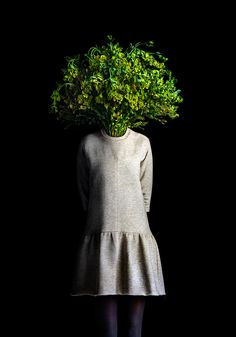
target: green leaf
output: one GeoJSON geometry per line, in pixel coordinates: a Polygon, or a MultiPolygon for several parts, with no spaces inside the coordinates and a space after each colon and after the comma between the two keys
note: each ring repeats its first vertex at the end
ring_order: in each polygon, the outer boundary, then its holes
{"type": "Polygon", "coordinates": [[[50,109],[60,121],[73,123],[77,125],[88,124],[106,126],[109,130],[109,125],[119,133],[123,131],[127,125],[131,127],[142,127],[151,119],[163,124],[172,119],[179,117],[177,113],[178,106],[182,102],[181,89],[176,86],[177,80],[173,75],[171,70],[166,65],[167,58],[158,51],[151,52],[146,49],[154,46],[154,41],[130,43],[129,47],[125,49],[118,42],[114,42],[112,35],[107,35],[108,42],[106,44],[93,46],[83,55],[65,56],[66,65],[62,70],[62,79],[60,83],[56,83],[55,89],[50,96],[51,101],[50,109]]]}

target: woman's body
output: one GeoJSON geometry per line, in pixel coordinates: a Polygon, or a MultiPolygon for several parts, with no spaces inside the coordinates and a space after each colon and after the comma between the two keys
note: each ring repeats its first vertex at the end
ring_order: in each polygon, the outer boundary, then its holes
{"type": "MultiPolygon", "coordinates": [[[[127,299],[127,305],[130,309],[130,336],[140,336],[141,328],[137,323],[142,321],[145,300],[145,296],[153,296],[164,295],[165,291],[160,258],[157,244],[149,226],[147,214],[150,210],[153,176],[153,167],[151,146],[148,138],[143,135],[128,128],[122,137],[110,137],[103,129],[85,136],[81,141],[78,154],[78,186],[83,207],[87,214],[87,221],[84,233],[81,239],[77,262],[78,267],[75,279],[73,296],[88,295],[96,296],[104,309],[100,312],[104,322],[108,319],[115,327],[117,302],[117,295],[125,295],[127,299]]],[[[114,334],[108,334],[103,336],[117,336],[113,329],[114,334]]]]}

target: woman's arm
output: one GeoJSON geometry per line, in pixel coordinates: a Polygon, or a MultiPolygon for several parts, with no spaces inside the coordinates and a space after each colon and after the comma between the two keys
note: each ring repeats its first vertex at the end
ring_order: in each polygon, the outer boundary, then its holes
{"type": "Polygon", "coordinates": [[[140,181],[143,194],[144,201],[146,212],[150,212],[150,207],[152,191],[153,179],[153,161],[151,145],[149,139],[148,142],[147,151],[145,156],[140,165],[140,181]]]}
{"type": "Polygon", "coordinates": [[[89,168],[88,163],[85,152],[84,143],[84,142],[83,138],[79,145],[77,156],[77,181],[78,189],[82,205],[84,211],[87,211],[88,206],[89,188],[89,168]]]}

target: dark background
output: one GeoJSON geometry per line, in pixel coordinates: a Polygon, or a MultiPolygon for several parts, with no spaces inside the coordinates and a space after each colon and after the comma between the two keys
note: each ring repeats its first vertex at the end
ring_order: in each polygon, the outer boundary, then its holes
{"type": "MultiPolygon", "coordinates": [[[[226,266],[222,252],[225,238],[222,229],[222,223],[228,222],[223,211],[224,187],[227,176],[225,172],[227,149],[224,142],[229,135],[224,120],[230,117],[226,97],[227,86],[223,79],[228,55],[227,27],[221,21],[227,18],[224,9],[216,6],[207,8],[197,3],[186,6],[179,4],[165,5],[158,3],[152,4],[131,4],[111,3],[106,6],[89,3],[84,5],[67,3],[45,8],[35,7],[23,28],[17,43],[21,50],[26,51],[27,83],[24,89],[28,116],[23,146],[28,151],[19,153],[27,166],[22,171],[23,187],[26,191],[27,201],[20,211],[27,211],[25,230],[29,239],[27,281],[28,292],[32,294],[32,304],[37,322],[34,327],[50,333],[83,336],[94,335],[91,319],[91,299],[69,297],[76,251],[85,220],[77,193],[75,164],[77,147],[84,131],[74,129],[64,130],[48,113],[49,98],[56,82],[60,80],[60,70],[64,64],[64,56],[87,52],[88,48],[105,41],[106,35],[110,34],[123,45],[133,42],[154,40],[156,49],[169,59],[167,64],[178,81],[184,100],[179,109],[180,118],[164,127],[151,122],[142,132],[150,138],[154,161],[154,183],[149,221],[160,250],[167,295],[161,298],[151,297],[147,299],[143,328],[144,336],[164,336],[175,333],[185,336],[220,329],[220,323],[217,318],[222,308],[219,304],[225,295],[225,280],[226,266]]],[[[24,69],[20,69],[20,74],[24,76],[24,69]]]]}

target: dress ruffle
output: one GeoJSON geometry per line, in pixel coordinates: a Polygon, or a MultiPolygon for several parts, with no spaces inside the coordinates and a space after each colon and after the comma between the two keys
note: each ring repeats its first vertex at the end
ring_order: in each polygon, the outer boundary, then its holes
{"type": "Polygon", "coordinates": [[[104,295],[137,295],[152,296],[165,295],[165,290],[162,272],[161,262],[157,243],[152,233],[150,233],[112,231],[101,232],[84,235],[81,241],[76,262],[76,271],[73,288],[72,296],[87,295],[97,296],[104,295]]]}

